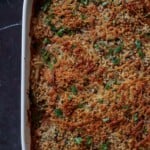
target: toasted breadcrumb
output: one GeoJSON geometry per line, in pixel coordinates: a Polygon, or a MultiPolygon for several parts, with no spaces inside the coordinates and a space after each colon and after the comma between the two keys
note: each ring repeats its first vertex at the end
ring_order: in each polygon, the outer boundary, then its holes
{"type": "Polygon", "coordinates": [[[31,150],[150,150],[150,0],[68,0],[35,0],[31,22],[31,28],[30,35],[32,40],[31,47],[32,56],[31,61],[30,86],[30,91],[31,131],[32,143],[31,150]]]}

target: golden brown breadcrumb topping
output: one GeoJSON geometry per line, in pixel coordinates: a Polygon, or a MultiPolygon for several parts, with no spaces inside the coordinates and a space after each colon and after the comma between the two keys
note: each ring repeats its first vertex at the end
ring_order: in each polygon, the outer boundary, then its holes
{"type": "Polygon", "coordinates": [[[32,55],[31,60],[30,87],[30,98],[31,124],[32,150],[150,150],[150,0],[35,0],[31,22],[31,26],[30,35],[32,40],[31,45],[31,51],[32,55]]]}

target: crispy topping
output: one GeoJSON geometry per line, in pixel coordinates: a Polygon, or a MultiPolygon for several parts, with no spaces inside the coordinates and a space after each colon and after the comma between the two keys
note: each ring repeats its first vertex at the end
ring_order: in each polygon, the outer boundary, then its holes
{"type": "Polygon", "coordinates": [[[63,149],[66,150],[130,150],[138,149],[147,150],[150,148],[150,89],[150,42],[149,38],[150,32],[150,4],[149,0],[76,0],[43,0],[41,1],[35,0],[35,7],[38,8],[33,14],[31,22],[31,29],[30,34],[32,39],[31,46],[32,52],[30,82],[31,115],[32,145],[32,150],[46,150],[50,149],[59,150],[63,149]]]}

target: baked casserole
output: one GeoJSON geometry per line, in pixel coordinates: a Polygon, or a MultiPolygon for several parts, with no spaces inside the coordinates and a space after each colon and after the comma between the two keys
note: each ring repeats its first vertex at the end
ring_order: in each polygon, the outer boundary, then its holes
{"type": "Polygon", "coordinates": [[[30,35],[32,40],[31,45],[31,50],[32,56],[31,61],[30,84],[30,114],[31,126],[32,150],[150,150],[150,0],[34,0],[33,11],[31,22],[31,26],[30,35]]]}

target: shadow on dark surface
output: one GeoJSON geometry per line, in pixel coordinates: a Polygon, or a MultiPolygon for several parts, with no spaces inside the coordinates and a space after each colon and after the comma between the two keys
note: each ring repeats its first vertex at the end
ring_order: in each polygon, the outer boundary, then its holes
{"type": "Polygon", "coordinates": [[[21,0],[0,0],[0,30],[0,43],[0,150],[19,150],[21,149],[20,138],[20,81],[21,51],[21,27],[22,5],[23,1],[21,0]],[[19,25],[14,25],[17,24],[19,25]]]}

